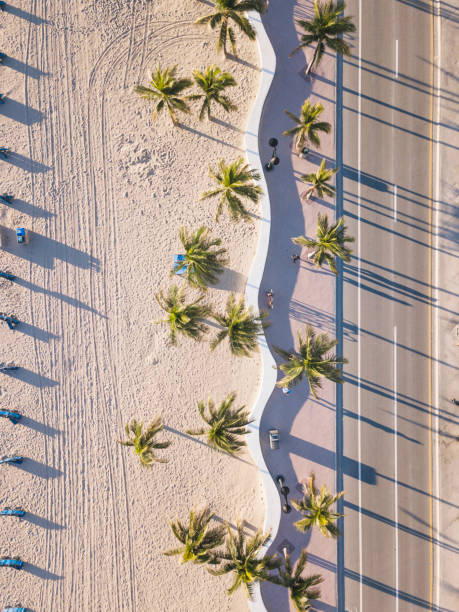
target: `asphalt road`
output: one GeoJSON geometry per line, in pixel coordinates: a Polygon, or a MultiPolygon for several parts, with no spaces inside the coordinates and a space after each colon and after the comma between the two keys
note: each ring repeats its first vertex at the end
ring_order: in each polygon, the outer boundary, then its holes
{"type": "Polygon", "coordinates": [[[380,612],[431,609],[432,532],[431,496],[431,436],[429,360],[430,304],[429,260],[433,252],[429,245],[429,202],[431,167],[430,135],[431,31],[430,3],[407,0],[349,0],[346,13],[354,16],[357,30],[352,57],[343,61],[343,205],[347,227],[356,240],[353,260],[343,268],[343,351],[349,362],[345,369],[346,382],[343,388],[343,448],[342,469],[345,494],[344,579],[346,612],[380,612]]]}

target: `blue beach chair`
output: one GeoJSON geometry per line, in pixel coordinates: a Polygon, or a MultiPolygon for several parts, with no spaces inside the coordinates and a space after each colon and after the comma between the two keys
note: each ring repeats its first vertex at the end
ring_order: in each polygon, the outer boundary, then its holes
{"type": "Polygon", "coordinates": [[[19,570],[23,568],[23,561],[18,558],[12,558],[7,557],[3,558],[0,558],[0,566],[8,567],[12,567],[19,570]]]}
{"type": "Polygon", "coordinates": [[[0,155],[4,158],[6,159],[7,158],[10,151],[7,147],[0,147],[0,155]]]}
{"type": "Polygon", "coordinates": [[[22,607],[9,607],[3,609],[3,612],[27,612],[27,609],[22,607]]]}
{"type": "Polygon", "coordinates": [[[0,461],[0,464],[20,464],[24,461],[24,457],[20,456],[14,456],[8,457],[4,456],[0,461]]]}
{"type": "Polygon", "coordinates": [[[5,194],[3,194],[0,195],[0,202],[7,205],[11,204],[14,198],[12,195],[3,193],[5,194]]]}
{"type": "Polygon", "coordinates": [[[181,254],[175,254],[174,257],[174,269],[173,269],[175,274],[180,275],[184,274],[188,266],[188,264],[186,265],[182,265],[185,260],[185,255],[181,254]]]}
{"type": "Polygon", "coordinates": [[[8,366],[4,365],[0,365],[0,372],[14,371],[19,369],[19,366],[12,365],[8,366]]]}
{"type": "Polygon", "coordinates": [[[11,281],[15,280],[16,277],[15,276],[11,274],[6,272],[0,271],[0,277],[11,281]]]}
{"type": "Polygon", "coordinates": [[[4,10],[6,7],[6,2],[4,0],[0,0],[0,10],[4,10]]]}
{"type": "Polygon", "coordinates": [[[26,512],[23,510],[19,508],[14,509],[12,508],[5,508],[0,511],[0,516],[14,516],[19,517],[21,518],[25,516],[26,512]]]}
{"type": "Polygon", "coordinates": [[[0,410],[0,417],[4,417],[9,419],[13,424],[17,424],[21,418],[22,414],[14,412],[7,410],[0,410]]]}

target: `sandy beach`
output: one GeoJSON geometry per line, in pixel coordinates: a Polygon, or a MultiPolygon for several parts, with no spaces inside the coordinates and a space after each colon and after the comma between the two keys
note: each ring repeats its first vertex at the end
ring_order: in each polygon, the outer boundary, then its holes
{"type": "Polygon", "coordinates": [[[185,519],[190,508],[208,504],[220,520],[246,519],[248,532],[263,525],[264,505],[260,476],[248,452],[236,459],[217,453],[183,432],[200,424],[197,402],[212,397],[217,403],[234,390],[239,404],[253,405],[260,377],[260,359],[233,358],[225,344],[210,352],[208,344],[180,338],[177,348],[170,345],[167,327],[153,324],[162,315],[153,293],[173,283],[169,275],[175,253],[180,253],[179,228],[207,225],[228,250],[230,262],[217,288],[209,289],[207,301],[221,311],[231,290],[242,295],[257,243],[257,209],[253,206],[254,222],[234,224],[224,214],[216,224],[214,202],[199,202],[199,195],[211,186],[206,169],[221,157],[230,161],[243,154],[243,133],[257,90],[259,78],[257,46],[238,37],[239,62],[216,55],[216,35],[192,23],[211,8],[202,2],[132,0],[121,4],[112,0],[31,2],[13,0],[0,20],[0,47],[9,57],[0,68],[6,103],[1,108],[1,143],[14,153],[1,163],[0,192],[15,195],[11,206],[0,205],[0,268],[18,276],[17,283],[0,280],[1,311],[15,313],[21,322],[16,331],[0,326],[1,360],[22,367],[14,375],[0,374],[0,407],[23,413],[20,424],[0,421],[0,455],[21,454],[26,458],[22,466],[0,466],[0,506],[21,506],[28,512],[24,520],[6,516],[0,523],[1,554],[19,556],[26,563],[22,572],[2,568],[0,575],[0,606],[22,605],[36,612],[95,610],[164,611],[247,610],[243,590],[227,598],[230,577],[211,577],[204,569],[161,554],[176,544],[167,522],[177,517],[185,519]],[[240,109],[229,116],[217,110],[215,122],[198,121],[197,108],[175,129],[167,116],[152,122],[152,106],[131,91],[135,84],[147,84],[149,71],[158,65],[178,65],[179,77],[214,63],[231,72],[238,84],[229,94],[240,109]],[[171,448],[161,452],[170,462],[145,471],[131,451],[115,443],[132,417],[148,422],[161,414],[171,448]],[[19,225],[29,229],[30,244],[17,246],[13,230],[19,225]]]}

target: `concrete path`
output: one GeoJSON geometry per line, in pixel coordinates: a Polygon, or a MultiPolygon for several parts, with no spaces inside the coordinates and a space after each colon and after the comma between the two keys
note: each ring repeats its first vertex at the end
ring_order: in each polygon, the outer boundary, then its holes
{"type": "MultiPolygon", "coordinates": [[[[260,129],[261,153],[267,161],[272,153],[267,141],[272,137],[278,137],[280,164],[266,176],[271,201],[272,219],[270,242],[259,307],[267,308],[264,291],[272,289],[274,293],[274,308],[271,313],[272,326],[267,330],[266,337],[271,348],[276,345],[285,349],[297,347],[297,331],[304,333],[306,322],[335,338],[335,277],[328,269],[318,270],[306,261],[306,252],[291,242],[292,237],[304,234],[314,237],[317,213],[328,212],[331,218],[335,216],[334,204],[318,200],[303,205],[299,197],[306,185],[299,180],[300,175],[314,171],[320,162],[321,156],[312,153],[307,160],[300,159],[293,149],[291,139],[280,135],[293,124],[284,112],[284,108],[298,116],[304,100],[309,97],[314,102],[321,101],[325,108],[321,118],[333,124],[335,113],[335,59],[325,56],[316,77],[311,81],[304,78],[307,62],[304,52],[299,52],[290,60],[287,56],[297,44],[298,38],[294,18],[309,18],[313,3],[306,0],[271,1],[263,22],[276,52],[277,70],[266,104],[260,129]],[[290,256],[294,253],[302,254],[301,262],[293,263],[290,256]]],[[[314,470],[319,487],[323,482],[334,492],[335,484],[335,389],[333,384],[325,382],[318,402],[311,396],[307,382],[301,382],[288,396],[275,389],[266,407],[261,424],[261,438],[266,463],[272,474],[283,474],[293,499],[302,497],[299,485],[314,470]],[[269,451],[267,432],[272,427],[279,427],[281,439],[279,451],[269,451]]],[[[301,515],[293,509],[289,515],[282,515],[279,531],[270,551],[282,550],[284,540],[293,547],[292,558],[295,562],[304,546],[309,552],[308,573],[321,573],[325,580],[322,586],[322,600],[315,607],[321,610],[334,610],[336,602],[336,543],[317,533],[307,536],[298,532],[292,525],[301,515]]],[[[262,593],[267,610],[281,612],[292,609],[286,589],[264,583],[262,593]]],[[[333,129],[329,136],[324,134],[320,151],[334,167],[335,138],[333,129]]]]}

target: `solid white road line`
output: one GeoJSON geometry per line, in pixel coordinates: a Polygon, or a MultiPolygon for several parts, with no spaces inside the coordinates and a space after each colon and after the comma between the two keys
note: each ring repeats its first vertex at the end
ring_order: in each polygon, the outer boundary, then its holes
{"type": "Polygon", "coordinates": [[[398,412],[397,381],[397,328],[394,324],[393,333],[393,344],[394,348],[393,363],[393,377],[394,399],[394,419],[393,423],[394,435],[394,504],[395,540],[395,612],[399,612],[399,542],[398,519],[398,412]]]}
{"type": "Polygon", "coordinates": [[[399,76],[399,55],[398,51],[399,49],[398,40],[399,39],[395,40],[395,77],[398,78],[399,76]]]}
{"type": "Polygon", "coordinates": [[[362,82],[362,35],[363,31],[362,22],[362,0],[359,0],[359,22],[358,31],[359,35],[358,50],[358,131],[357,168],[357,220],[358,226],[357,230],[358,260],[357,289],[357,302],[358,306],[357,319],[359,333],[358,350],[358,388],[357,403],[358,425],[358,484],[359,524],[359,601],[360,603],[359,612],[363,612],[363,537],[362,514],[361,510],[362,506],[362,485],[361,462],[362,458],[361,445],[361,385],[360,387],[361,376],[361,292],[360,288],[361,284],[361,181],[361,104],[362,82]]]}
{"type": "Polygon", "coordinates": [[[397,221],[397,192],[398,188],[396,184],[394,184],[393,189],[393,197],[394,201],[393,210],[393,217],[394,221],[397,221]]]}

